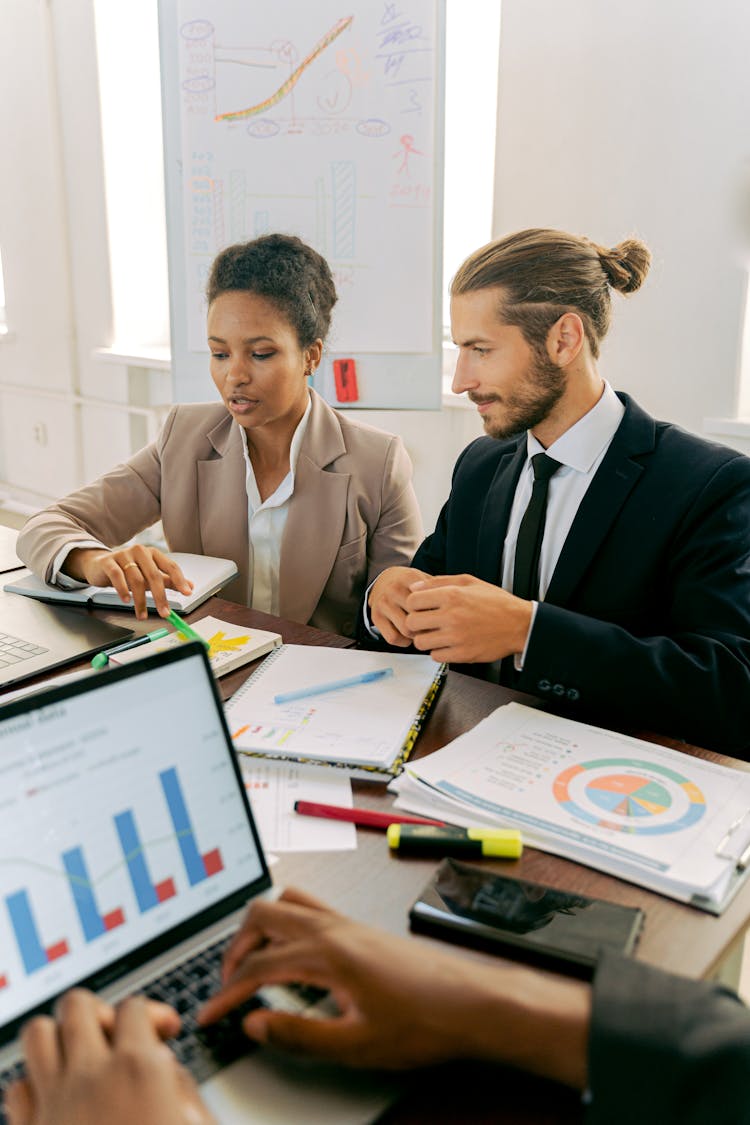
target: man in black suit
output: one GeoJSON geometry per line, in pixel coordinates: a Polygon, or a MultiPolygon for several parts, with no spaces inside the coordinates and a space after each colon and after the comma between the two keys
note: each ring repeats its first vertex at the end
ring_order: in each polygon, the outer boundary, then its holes
{"type": "Polygon", "coordinates": [[[641,286],[651,258],[643,243],[630,239],[609,250],[559,231],[530,230],[506,237],[474,253],[452,281],[452,330],[459,352],[453,388],[476,404],[488,433],[465,449],[455,467],[451,493],[433,534],[420,546],[411,566],[386,569],[371,587],[367,600],[370,623],[390,645],[415,648],[543,698],[570,717],[647,728],[736,755],[750,751],[750,458],[651,418],[628,395],[617,395],[596,370],[599,345],[610,323],[610,288],[627,293],[641,286]]]}

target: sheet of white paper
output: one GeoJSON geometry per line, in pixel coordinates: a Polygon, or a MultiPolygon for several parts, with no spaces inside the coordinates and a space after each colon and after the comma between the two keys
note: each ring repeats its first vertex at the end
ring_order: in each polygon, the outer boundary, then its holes
{"type": "Polygon", "coordinates": [[[294,811],[295,800],[306,800],[346,807],[352,806],[351,784],[347,775],[324,767],[271,761],[239,755],[242,773],[265,852],[349,850],[356,848],[356,828],[351,823],[301,815],[294,811]]]}

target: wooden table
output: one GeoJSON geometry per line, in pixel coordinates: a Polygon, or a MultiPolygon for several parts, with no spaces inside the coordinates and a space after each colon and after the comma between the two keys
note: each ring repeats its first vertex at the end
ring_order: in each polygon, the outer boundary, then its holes
{"type": "MultiPolygon", "coordinates": [[[[636,956],[641,960],[694,978],[714,976],[750,923],[750,883],[746,884],[720,918],[570,861],[529,848],[518,861],[482,861],[496,870],[629,905],[640,906],[647,915],[636,956]]],[[[284,855],[274,869],[275,882],[295,883],[362,920],[373,922],[399,934],[408,932],[408,909],[435,867],[434,860],[390,857],[382,832],[358,828],[357,851],[337,853],[300,853],[284,855]]],[[[529,705],[539,704],[536,698],[452,671],[416,746],[414,758],[425,756],[468,730],[497,707],[514,699],[529,705]]],[[[351,640],[286,621],[216,598],[196,610],[190,621],[209,614],[237,623],[280,632],[286,642],[351,647],[351,640]]],[[[382,782],[354,781],[357,805],[386,810],[393,802],[382,782]]],[[[718,754],[642,732],[629,732],[706,759],[748,770],[750,766],[718,754]]],[[[249,674],[246,667],[220,680],[221,694],[226,700],[249,674]]],[[[144,631],[154,626],[152,621],[142,626],[144,631]]],[[[110,618],[122,622],[121,613],[110,618]]]]}
{"type": "MultiPolygon", "coordinates": [[[[565,859],[527,848],[519,861],[482,861],[492,869],[643,909],[647,918],[635,956],[653,965],[695,978],[714,976],[743,939],[750,917],[750,883],[745,885],[722,916],[718,918],[565,859]]],[[[405,1097],[380,1120],[380,1125],[481,1125],[491,1122],[536,1123],[581,1121],[582,1111],[578,1095],[547,1082],[494,1067],[456,1063],[407,1078],[405,1097]]],[[[355,917],[401,935],[408,933],[408,910],[436,866],[434,860],[391,857],[382,832],[358,829],[358,849],[344,852],[284,854],[272,870],[275,883],[297,886],[355,917]]],[[[534,698],[452,671],[416,747],[415,758],[429,754],[467,730],[500,705],[511,700],[538,705],[534,698]]],[[[279,619],[214,597],[189,616],[191,622],[209,614],[238,624],[279,631],[286,642],[351,648],[352,640],[279,619]]],[[[355,781],[356,804],[384,810],[393,802],[383,783],[355,781]]],[[[748,765],[696,747],[651,736],[651,740],[703,758],[747,769],[748,765]]],[[[228,698],[253,668],[248,666],[220,680],[221,696],[228,698]]],[[[97,615],[123,624],[122,611],[97,611],[97,615]]],[[[138,633],[152,630],[155,621],[137,622],[127,621],[138,633]]],[[[457,949],[457,955],[484,957],[482,953],[457,949]]]]}
{"type": "MultiPolygon", "coordinates": [[[[641,906],[647,917],[635,956],[656,966],[694,978],[714,976],[742,943],[750,918],[750,883],[745,885],[720,918],[565,859],[528,848],[517,862],[482,861],[492,869],[628,905],[641,906]]],[[[410,1077],[404,1097],[380,1119],[379,1125],[487,1125],[491,1122],[546,1124],[582,1121],[583,1113],[579,1096],[553,1084],[496,1067],[456,1063],[410,1077]]],[[[358,828],[358,848],[353,852],[283,854],[271,873],[277,885],[296,885],[356,918],[400,934],[408,933],[408,910],[435,868],[435,860],[391,857],[382,832],[358,828]]],[[[467,730],[500,705],[513,700],[537,706],[535,698],[452,671],[418,742],[414,757],[426,756],[467,730]]],[[[352,642],[213,599],[194,616],[210,613],[237,623],[277,629],[287,642],[343,645],[352,642]]],[[[354,781],[356,804],[384,810],[393,802],[382,783],[354,781]]],[[[748,770],[748,765],[690,745],[636,731],[628,732],[706,759],[748,770]]],[[[245,669],[220,681],[226,699],[247,674],[245,669]]],[[[460,956],[486,956],[466,950],[456,950],[460,956]]]]}

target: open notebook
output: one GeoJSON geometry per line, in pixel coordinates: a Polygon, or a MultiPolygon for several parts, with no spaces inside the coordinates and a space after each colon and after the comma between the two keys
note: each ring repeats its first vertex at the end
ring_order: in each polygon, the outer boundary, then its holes
{"type": "Polygon", "coordinates": [[[407,759],[445,677],[446,666],[436,664],[428,655],[383,653],[288,644],[274,650],[224,707],[235,748],[242,753],[300,761],[318,762],[345,768],[354,776],[392,778],[407,759]],[[379,678],[334,690],[314,691],[320,687],[356,677],[364,677],[387,671],[379,678]],[[286,702],[276,702],[276,697],[294,692],[310,693],[286,702]]]}
{"type": "MultiPolygon", "coordinates": [[[[237,573],[237,565],[231,560],[189,553],[170,552],[168,556],[177,563],[194,587],[191,594],[184,595],[174,590],[167,590],[167,600],[170,608],[182,613],[189,613],[228,583],[237,573]]],[[[131,606],[122,602],[115,590],[110,587],[86,586],[70,590],[47,584],[32,573],[7,583],[4,587],[6,591],[54,603],[80,604],[131,610],[131,606]]],[[[147,595],[148,610],[155,610],[152,594],[147,595]]]]}

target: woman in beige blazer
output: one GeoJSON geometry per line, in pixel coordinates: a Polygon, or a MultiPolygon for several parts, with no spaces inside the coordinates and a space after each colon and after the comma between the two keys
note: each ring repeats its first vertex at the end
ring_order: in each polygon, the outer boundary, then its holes
{"type": "Polygon", "coordinates": [[[18,552],[27,565],[47,582],[112,585],[126,603],[132,599],[138,617],[145,616],[145,592],[151,589],[160,612],[167,613],[164,586],[190,591],[177,565],[156,548],[122,544],[161,519],[168,549],[231,558],[240,571],[223,596],[293,620],[349,635],[354,633],[356,612],[367,585],[386,567],[410,562],[423,533],[411,479],[411,465],[400,439],[337,413],[306,385],[320,361],[336,294],[328,265],[313,249],[292,236],[271,235],[223,250],[214,263],[207,288],[210,368],[223,403],[173,406],[157,441],[109,473],[30,519],[19,536],[18,552]]]}

